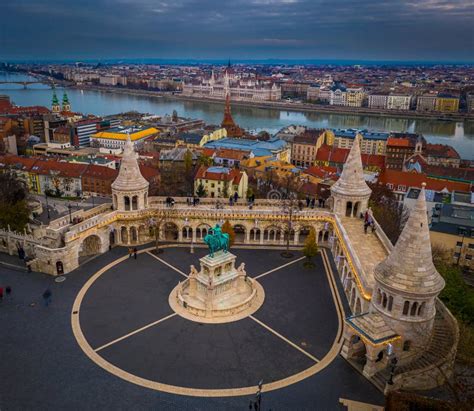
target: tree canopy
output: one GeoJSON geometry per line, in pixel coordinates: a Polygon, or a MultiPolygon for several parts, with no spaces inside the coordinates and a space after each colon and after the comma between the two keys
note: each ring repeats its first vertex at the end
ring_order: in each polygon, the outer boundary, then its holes
{"type": "Polygon", "coordinates": [[[27,188],[24,182],[17,177],[13,172],[7,172],[0,174],[0,227],[6,229],[10,227],[11,230],[20,232],[24,230],[29,220],[30,212],[28,208],[27,197],[27,188]]]}
{"type": "Polygon", "coordinates": [[[228,220],[226,220],[222,226],[221,228],[223,233],[225,233],[229,234],[229,247],[230,247],[234,244],[235,240],[235,232],[232,226],[228,220]]]}

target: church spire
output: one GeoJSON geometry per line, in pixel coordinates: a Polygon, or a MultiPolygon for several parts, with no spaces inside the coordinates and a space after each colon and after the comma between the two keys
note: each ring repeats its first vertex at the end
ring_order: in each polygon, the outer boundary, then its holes
{"type": "Polygon", "coordinates": [[[433,263],[429,230],[425,192],[425,183],[422,188],[414,208],[411,210],[409,218],[396,244],[389,256],[383,261],[377,265],[374,271],[375,279],[381,283],[388,285],[390,288],[413,294],[438,294],[444,287],[444,280],[437,271],[433,263]]]}
{"type": "Polygon", "coordinates": [[[358,133],[354,140],[353,144],[343,168],[341,176],[335,184],[331,187],[331,191],[338,194],[358,196],[370,196],[371,191],[364,179],[363,170],[360,147],[360,136],[358,133]]]}
{"type": "Polygon", "coordinates": [[[71,111],[71,106],[66,92],[63,93],[62,104],[62,110],[67,112],[71,111]]]}
{"type": "Polygon", "coordinates": [[[231,113],[230,96],[230,92],[226,93],[224,113],[224,117],[221,126],[226,129],[228,137],[242,137],[243,133],[242,129],[236,125],[234,121],[231,113]]]}
{"type": "Polygon", "coordinates": [[[54,87],[53,88],[52,105],[52,112],[55,113],[59,113],[61,109],[60,106],[58,98],[56,94],[56,91],[54,87]]]}

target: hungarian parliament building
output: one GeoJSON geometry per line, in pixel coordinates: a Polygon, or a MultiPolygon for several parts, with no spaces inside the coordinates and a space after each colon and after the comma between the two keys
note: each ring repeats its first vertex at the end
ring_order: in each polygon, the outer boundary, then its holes
{"type": "Polygon", "coordinates": [[[182,94],[186,96],[212,98],[224,100],[228,92],[233,101],[277,101],[281,99],[281,87],[270,80],[261,80],[254,78],[243,79],[236,77],[229,66],[224,72],[222,76],[216,77],[213,72],[210,78],[192,81],[183,84],[183,90],[182,94]]]}

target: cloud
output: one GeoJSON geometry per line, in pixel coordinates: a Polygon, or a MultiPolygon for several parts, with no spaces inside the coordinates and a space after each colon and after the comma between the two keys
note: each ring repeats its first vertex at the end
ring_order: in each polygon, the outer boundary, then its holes
{"type": "Polygon", "coordinates": [[[0,58],[46,58],[52,55],[66,58],[125,57],[254,58],[290,58],[433,59],[472,60],[474,55],[472,38],[474,38],[474,2],[465,0],[191,0],[32,0],[17,0],[3,5],[3,14],[9,16],[0,27],[0,58]]]}

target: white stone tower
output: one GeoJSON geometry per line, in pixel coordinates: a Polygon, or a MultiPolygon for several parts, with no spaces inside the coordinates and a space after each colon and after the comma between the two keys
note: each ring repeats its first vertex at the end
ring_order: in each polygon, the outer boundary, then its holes
{"type": "Polygon", "coordinates": [[[127,135],[127,140],[125,144],[124,150],[118,177],[112,184],[113,204],[114,209],[122,211],[131,211],[142,210],[146,208],[148,204],[148,193],[149,183],[141,174],[137,160],[137,154],[135,151],[129,135],[127,135]]]}
{"type": "Polygon", "coordinates": [[[436,311],[435,304],[436,298],[445,285],[444,279],[440,275],[433,264],[426,205],[424,184],[415,206],[411,212],[408,220],[393,250],[387,258],[377,265],[374,271],[375,283],[370,310],[381,314],[389,327],[401,336],[400,354],[397,358],[406,359],[418,353],[430,340],[436,311]]]}
{"type": "Polygon", "coordinates": [[[368,207],[368,203],[371,191],[364,179],[360,148],[360,137],[357,133],[352,147],[343,168],[342,173],[338,181],[331,187],[331,191],[333,202],[333,212],[339,216],[359,217],[359,213],[364,213],[368,207]]]}

